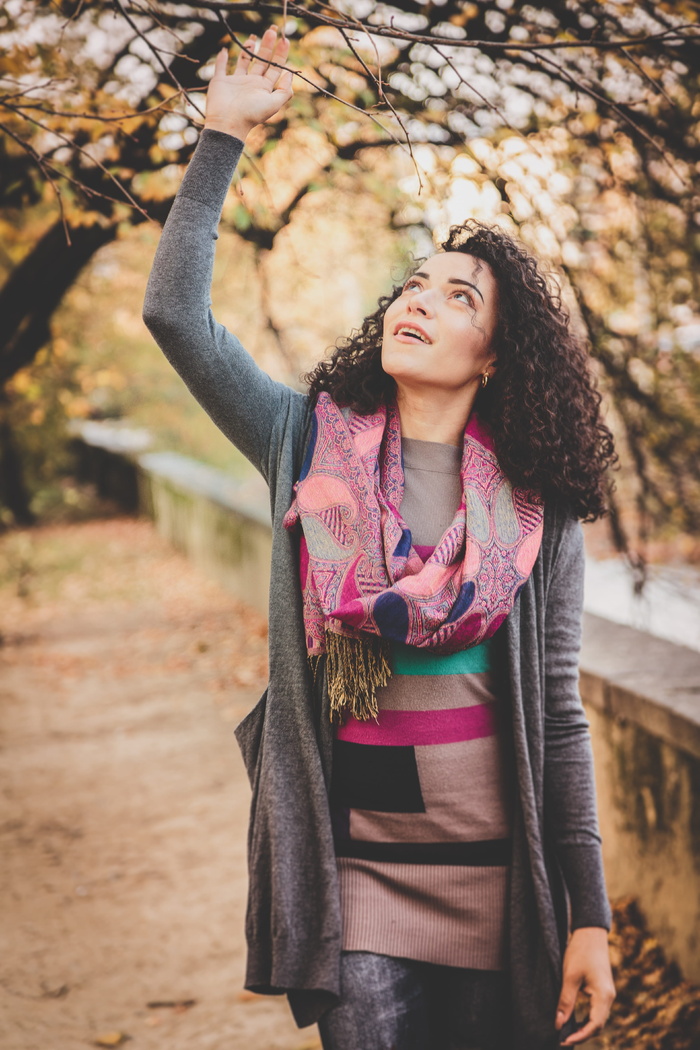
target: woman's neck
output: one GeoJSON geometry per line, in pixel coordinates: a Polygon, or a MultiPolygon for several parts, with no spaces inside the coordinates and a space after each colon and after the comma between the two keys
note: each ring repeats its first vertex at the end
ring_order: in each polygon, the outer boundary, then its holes
{"type": "Polygon", "coordinates": [[[436,397],[423,391],[398,390],[396,399],[400,418],[402,437],[459,446],[463,444],[464,431],[475,402],[478,389],[475,385],[474,389],[464,390],[464,396],[457,398],[436,397]]]}

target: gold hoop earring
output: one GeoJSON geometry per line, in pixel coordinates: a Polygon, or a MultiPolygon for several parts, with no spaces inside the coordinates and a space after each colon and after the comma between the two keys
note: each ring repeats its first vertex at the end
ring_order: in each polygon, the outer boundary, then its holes
{"type": "Polygon", "coordinates": [[[481,385],[483,389],[487,386],[489,379],[489,374],[488,372],[484,372],[481,377],[481,385]]]}

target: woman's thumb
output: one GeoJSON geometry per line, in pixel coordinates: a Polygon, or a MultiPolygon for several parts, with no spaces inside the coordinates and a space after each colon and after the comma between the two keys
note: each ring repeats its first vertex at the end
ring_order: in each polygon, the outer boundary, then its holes
{"type": "Polygon", "coordinates": [[[556,1012],[555,1023],[555,1027],[558,1031],[565,1024],[571,1015],[575,1005],[578,988],[576,981],[568,976],[564,980],[556,1012]]]}

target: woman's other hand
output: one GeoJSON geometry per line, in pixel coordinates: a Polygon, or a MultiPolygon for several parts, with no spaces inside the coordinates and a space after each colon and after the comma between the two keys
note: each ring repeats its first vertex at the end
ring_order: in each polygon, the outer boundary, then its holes
{"type": "MultiPolygon", "coordinates": [[[[289,41],[278,37],[276,27],[265,30],[255,57],[242,49],[232,76],[226,73],[228,57],[225,49],[216,57],[215,70],[207,91],[205,128],[219,131],[244,140],[253,127],[268,120],[286,104],[292,96],[292,72],[278,69],[285,62],[289,52],[289,41]]],[[[254,50],[257,38],[253,34],[243,45],[250,51],[254,50]]]]}
{"type": "Polygon", "coordinates": [[[556,1014],[555,1027],[559,1031],[572,1015],[579,989],[590,997],[589,1015],[585,1025],[562,1042],[561,1046],[571,1046],[584,1042],[602,1029],[608,1017],[615,995],[609,952],[607,930],[597,927],[584,927],[573,931],[564,955],[562,987],[556,1014]]]}

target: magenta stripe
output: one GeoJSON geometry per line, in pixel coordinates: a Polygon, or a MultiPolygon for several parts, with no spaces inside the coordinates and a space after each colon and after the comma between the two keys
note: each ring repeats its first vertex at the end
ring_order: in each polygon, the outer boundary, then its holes
{"type": "Polygon", "coordinates": [[[371,745],[400,746],[433,745],[466,741],[494,735],[497,731],[496,711],[494,703],[486,703],[467,707],[428,711],[412,711],[384,710],[379,713],[378,721],[360,721],[351,716],[337,731],[337,738],[347,742],[371,745]]]}

